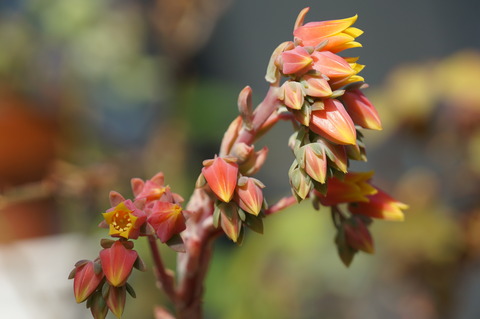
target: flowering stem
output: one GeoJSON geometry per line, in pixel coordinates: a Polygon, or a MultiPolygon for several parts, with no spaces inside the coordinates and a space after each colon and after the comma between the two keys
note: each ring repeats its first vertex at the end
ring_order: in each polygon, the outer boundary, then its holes
{"type": "Polygon", "coordinates": [[[250,146],[254,141],[257,136],[260,129],[269,118],[276,110],[280,105],[280,100],[278,99],[281,88],[271,85],[264,99],[257,107],[254,112],[253,116],[254,116],[251,129],[243,128],[235,142],[236,143],[245,143],[250,146]]]}
{"type": "Polygon", "coordinates": [[[176,296],[173,277],[173,274],[167,270],[164,266],[159,250],[156,239],[153,235],[149,235],[148,240],[153,260],[155,267],[155,272],[157,280],[158,285],[163,288],[163,289],[172,302],[176,302],[176,296]]]}
{"type": "Polygon", "coordinates": [[[296,204],[297,202],[296,198],[294,196],[290,196],[288,197],[284,197],[281,199],[275,204],[266,209],[265,212],[266,216],[271,215],[280,211],[296,204]]]}

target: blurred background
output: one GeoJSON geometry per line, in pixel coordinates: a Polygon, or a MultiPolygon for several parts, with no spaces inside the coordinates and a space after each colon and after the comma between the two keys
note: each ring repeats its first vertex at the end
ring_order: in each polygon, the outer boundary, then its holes
{"type": "MultiPolygon", "coordinates": [[[[148,178],[162,170],[171,189],[188,199],[202,162],[216,153],[223,133],[237,113],[236,97],[245,84],[253,87],[254,101],[259,102],[268,88],[263,76],[271,53],[279,43],[292,39],[292,28],[299,10],[311,6],[306,22],[360,16],[355,26],[366,32],[359,39],[364,48],[349,51],[368,67],[361,72],[371,87],[365,91],[382,116],[384,131],[365,134],[369,163],[352,163],[353,170],[376,170],[374,183],[410,205],[403,223],[376,222],[373,227],[376,255],[358,254],[349,269],[343,267],[333,243],[334,231],[327,209],[316,211],[307,202],[267,219],[264,236],[249,232],[242,247],[236,247],[225,240],[219,241],[207,280],[205,300],[205,318],[217,319],[264,318],[356,318],[480,319],[480,148],[480,25],[476,22],[480,4],[473,0],[336,1],[238,0],[104,0],[38,1],[6,0],[0,4],[0,318],[90,318],[88,310],[74,302],[71,282],[66,279],[76,260],[96,257],[99,249],[98,240],[107,234],[96,227],[108,205],[108,192],[113,189],[130,197],[129,182],[132,177],[148,178]]],[[[270,147],[270,158],[258,177],[268,186],[265,190],[270,203],[289,193],[287,171],[292,159],[287,143],[292,128],[282,122],[261,143],[270,147]]],[[[165,302],[164,296],[155,289],[151,272],[133,274],[137,300],[127,300],[125,318],[153,318],[152,305],[165,302]]],[[[149,256],[142,240],[136,246],[148,263],[149,256]]],[[[169,266],[174,267],[174,253],[164,250],[169,266]]]]}

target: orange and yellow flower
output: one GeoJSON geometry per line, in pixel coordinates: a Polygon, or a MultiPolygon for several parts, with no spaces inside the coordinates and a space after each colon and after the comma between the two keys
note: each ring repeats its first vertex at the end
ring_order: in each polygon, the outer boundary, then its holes
{"type": "Polygon", "coordinates": [[[145,212],[137,208],[131,200],[126,200],[111,208],[104,213],[103,214],[105,221],[109,226],[109,235],[116,237],[122,237],[128,239],[134,239],[138,238],[140,231],[140,227],[145,223],[147,216],[145,212]]]}
{"type": "Polygon", "coordinates": [[[356,27],[350,27],[357,21],[357,15],[354,16],[349,18],[343,19],[325,21],[315,22],[310,22],[298,27],[294,31],[294,36],[300,40],[304,46],[311,46],[315,47],[321,44],[325,41],[328,41],[321,50],[330,51],[336,53],[350,48],[361,47],[360,43],[354,40],[364,32],[356,27]]]}
{"type": "Polygon", "coordinates": [[[318,198],[322,205],[329,206],[338,205],[338,204],[354,202],[369,202],[369,195],[373,195],[377,193],[377,189],[369,183],[370,180],[373,175],[373,171],[369,172],[350,172],[346,174],[343,180],[336,178],[328,178],[328,189],[326,195],[317,194],[318,198]]]}
{"type": "Polygon", "coordinates": [[[182,207],[177,204],[167,202],[157,201],[154,205],[148,217],[148,223],[154,228],[157,235],[160,240],[164,243],[168,241],[172,236],[181,232],[186,229],[186,221],[184,216],[182,212],[182,207]]]}
{"type": "Polygon", "coordinates": [[[237,182],[238,174],[238,165],[234,159],[218,157],[212,159],[203,161],[204,166],[202,169],[202,173],[209,186],[219,199],[224,202],[228,202],[232,199],[237,182]]]}
{"type": "Polygon", "coordinates": [[[363,215],[374,218],[387,220],[392,221],[404,221],[404,215],[403,210],[409,209],[407,205],[396,200],[382,190],[377,189],[377,193],[367,196],[368,201],[364,202],[360,202],[350,203],[348,208],[351,213],[356,214],[363,215]]]}

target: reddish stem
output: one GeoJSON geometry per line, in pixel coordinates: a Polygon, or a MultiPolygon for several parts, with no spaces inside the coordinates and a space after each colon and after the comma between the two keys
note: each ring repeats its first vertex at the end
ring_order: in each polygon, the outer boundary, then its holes
{"type": "Polygon", "coordinates": [[[164,266],[159,250],[156,239],[153,235],[149,235],[148,240],[153,260],[155,267],[155,273],[157,280],[158,285],[163,289],[172,302],[176,303],[176,295],[174,282],[173,278],[173,274],[167,270],[164,266]]]}
{"type": "Polygon", "coordinates": [[[265,212],[266,216],[271,215],[280,211],[296,204],[297,202],[296,198],[294,196],[290,196],[288,197],[284,197],[281,199],[275,204],[269,207],[265,212]]]}

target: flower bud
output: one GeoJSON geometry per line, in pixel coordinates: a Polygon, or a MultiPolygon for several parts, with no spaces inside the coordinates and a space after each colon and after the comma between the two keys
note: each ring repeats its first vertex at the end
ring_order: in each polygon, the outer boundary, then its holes
{"type": "Polygon", "coordinates": [[[120,241],[116,241],[110,248],[103,249],[100,253],[100,257],[102,268],[107,280],[112,286],[116,287],[121,286],[125,283],[129,276],[132,270],[134,264],[138,256],[138,254],[135,250],[127,249],[120,241]]]}
{"type": "Polygon", "coordinates": [[[262,190],[265,186],[259,181],[253,178],[243,177],[239,179],[239,183],[236,189],[237,202],[241,209],[248,213],[252,214],[256,216],[260,213],[261,207],[262,209],[264,199],[262,190]]]}
{"type": "Polygon", "coordinates": [[[344,145],[349,144],[356,144],[356,130],[353,122],[340,101],[333,99],[324,99],[324,109],[311,112],[310,130],[322,136],[335,143],[344,145]]]}
{"type": "Polygon", "coordinates": [[[367,129],[382,130],[380,118],[376,109],[372,104],[359,89],[354,90],[349,90],[344,93],[342,99],[347,111],[355,124],[367,129]]]}
{"type": "Polygon", "coordinates": [[[332,91],[330,86],[327,80],[321,77],[315,77],[307,75],[306,75],[302,77],[303,81],[302,82],[305,88],[305,92],[307,96],[318,97],[328,97],[332,95],[332,91]]]}
{"type": "Polygon", "coordinates": [[[294,74],[306,71],[307,69],[313,61],[313,60],[309,53],[303,46],[298,46],[293,49],[286,51],[281,54],[283,63],[282,70],[282,74],[294,74]]]}
{"type": "Polygon", "coordinates": [[[365,223],[361,219],[354,216],[343,224],[346,240],[349,246],[357,250],[363,251],[370,254],[374,254],[374,246],[372,237],[365,223]]]}
{"type": "Polygon", "coordinates": [[[203,162],[204,166],[202,172],[208,184],[217,197],[224,202],[229,202],[232,198],[237,183],[238,173],[238,165],[233,160],[226,158],[216,157],[212,160],[207,160],[203,162]]]}
{"type": "Polygon", "coordinates": [[[298,110],[302,108],[304,101],[304,95],[305,95],[303,87],[301,83],[294,81],[287,81],[282,85],[283,93],[283,99],[285,106],[295,110],[298,110]]]}
{"type": "Polygon", "coordinates": [[[321,148],[320,144],[312,143],[305,146],[304,163],[305,167],[304,169],[307,174],[313,179],[321,183],[325,183],[327,170],[327,159],[325,151],[321,148]]]}
{"type": "Polygon", "coordinates": [[[90,304],[89,307],[91,312],[94,319],[105,319],[107,315],[108,311],[108,309],[105,301],[102,295],[101,291],[96,291],[89,299],[90,304]]]}
{"type": "Polygon", "coordinates": [[[311,55],[314,62],[313,69],[321,73],[331,79],[342,78],[351,76],[355,74],[355,71],[349,64],[345,59],[331,52],[327,51],[320,52],[316,51],[311,55]]]}
{"type": "Polygon", "coordinates": [[[289,171],[289,180],[292,190],[293,194],[297,199],[298,202],[306,198],[311,190],[313,189],[313,184],[310,178],[306,173],[306,172],[299,167],[297,161],[295,160],[291,167],[289,171]]]}
{"type": "Polygon", "coordinates": [[[109,286],[107,294],[105,299],[106,303],[106,304],[110,310],[117,318],[121,318],[121,317],[123,313],[126,301],[126,285],[122,285],[124,286],[117,287],[109,286]]]}
{"type": "Polygon", "coordinates": [[[102,280],[104,276],[103,272],[95,272],[95,264],[91,261],[87,261],[86,263],[82,263],[76,267],[75,271],[74,280],[74,293],[77,304],[86,300],[97,288],[102,280]]]}
{"type": "Polygon", "coordinates": [[[239,94],[238,101],[237,101],[239,112],[243,120],[245,126],[249,129],[251,129],[252,125],[253,116],[252,99],[252,89],[248,86],[246,86],[239,94]]]}
{"type": "Polygon", "coordinates": [[[184,215],[183,215],[181,206],[173,203],[156,201],[152,208],[149,216],[148,217],[148,223],[154,228],[157,235],[160,240],[164,243],[168,241],[172,236],[181,232],[186,229],[186,221],[184,215]]]}

